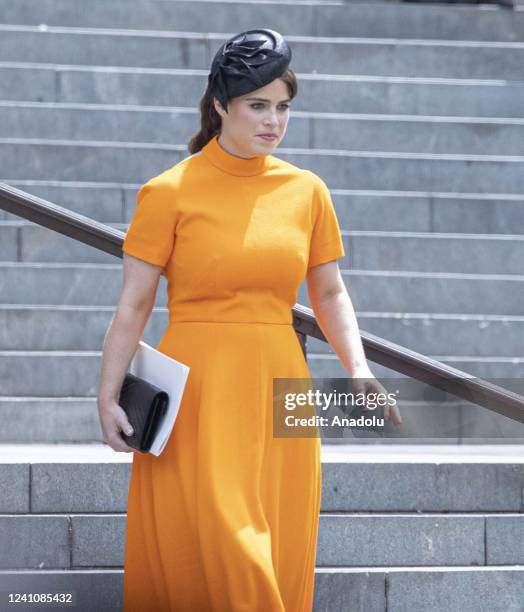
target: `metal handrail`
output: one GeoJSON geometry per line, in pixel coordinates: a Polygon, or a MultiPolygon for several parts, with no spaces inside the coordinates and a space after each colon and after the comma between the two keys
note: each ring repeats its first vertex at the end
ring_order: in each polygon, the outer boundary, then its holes
{"type": "MultiPolygon", "coordinates": [[[[425,356],[402,346],[361,330],[361,338],[367,359],[403,374],[524,424],[524,397],[509,390],[425,356]]],[[[0,182],[0,208],[6,211],[118,257],[123,258],[122,246],[126,233],[6,184],[0,182]]],[[[292,309],[293,325],[297,333],[303,338],[302,344],[305,351],[305,337],[310,336],[322,341],[327,341],[317,322],[312,309],[297,303],[292,309]]]]}

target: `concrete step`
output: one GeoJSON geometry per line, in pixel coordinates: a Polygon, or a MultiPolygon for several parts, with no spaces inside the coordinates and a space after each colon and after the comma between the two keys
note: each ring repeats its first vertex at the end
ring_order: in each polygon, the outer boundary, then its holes
{"type": "MultiPolygon", "coordinates": [[[[314,112],[294,111],[281,146],[286,147],[324,149],[345,148],[349,142],[353,150],[366,151],[395,151],[413,153],[504,155],[524,155],[524,119],[483,118],[479,117],[444,117],[342,113],[330,114],[314,112]]],[[[32,138],[54,140],[97,140],[167,144],[174,142],[187,142],[199,127],[200,116],[197,108],[183,107],[176,108],[55,103],[11,102],[0,102],[0,138],[32,138]]]]}
{"type": "MultiPolygon", "coordinates": [[[[391,77],[347,74],[343,75],[297,72],[300,92],[293,102],[293,110],[302,111],[450,116],[502,117],[513,118],[524,117],[524,82],[495,79],[494,80],[391,77]]],[[[179,107],[186,106],[197,108],[206,83],[208,69],[166,69],[101,67],[15,62],[0,62],[0,99],[21,101],[179,107]],[[166,78],[171,85],[166,88],[166,78]]]]}
{"type": "MultiPolygon", "coordinates": [[[[409,515],[392,512],[367,514],[343,514],[322,512],[320,519],[316,565],[320,567],[330,567],[483,566],[524,565],[524,515],[517,513],[488,514],[476,513],[461,514],[453,513],[420,513],[409,515]]],[[[63,513],[53,509],[52,514],[42,513],[0,514],[0,539],[3,545],[0,560],[0,569],[74,569],[98,567],[122,567],[124,560],[125,514],[106,513],[63,513]]]]}
{"type": "MultiPolygon", "coordinates": [[[[517,275],[461,274],[390,271],[346,270],[342,272],[356,311],[376,311],[379,304],[382,312],[434,313],[446,314],[489,314],[521,316],[524,286],[524,277],[517,275]]],[[[122,264],[10,263],[0,263],[0,277],[2,281],[2,304],[116,306],[121,288],[122,264]]],[[[155,305],[162,307],[166,306],[166,280],[161,276],[155,305]]],[[[305,281],[298,291],[298,303],[309,305],[305,281]]]]}
{"type": "MultiPolygon", "coordinates": [[[[522,311],[517,305],[517,295],[520,295],[522,281],[524,277],[515,275],[493,275],[441,273],[425,273],[394,271],[342,270],[341,272],[354,305],[359,310],[376,310],[379,304],[384,311],[451,314],[509,314],[520,315],[522,311]]],[[[305,283],[299,289],[297,302],[310,307],[305,283]]]]}
{"type": "MultiPolygon", "coordinates": [[[[427,354],[448,352],[457,355],[465,353],[474,356],[490,355],[500,357],[506,357],[521,354],[524,316],[439,314],[421,313],[356,311],[359,326],[364,330],[421,353],[427,354]]],[[[27,305],[1,305],[0,310],[0,350],[35,350],[39,351],[56,350],[100,350],[115,310],[116,306],[49,306],[27,305]],[[67,334],[61,333],[67,328],[67,334]]],[[[157,345],[168,322],[167,308],[154,308],[144,331],[144,340],[152,345],[157,345]]],[[[308,352],[334,354],[330,345],[314,338],[308,337],[308,352]]]]}
{"type": "MultiPolygon", "coordinates": [[[[136,205],[136,196],[139,186],[135,186],[113,183],[98,183],[64,182],[49,180],[35,181],[25,180],[9,181],[9,184],[23,191],[37,196],[64,207],[70,210],[104,223],[129,223],[136,205]]],[[[20,221],[22,217],[0,210],[0,220],[20,221]]]]}
{"type": "MultiPolygon", "coordinates": [[[[486,444],[507,445],[524,443],[524,425],[490,410],[460,400],[438,401],[399,400],[399,407],[404,423],[398,432],[388,425],[383,430],[381,440],[388,443],[408,442],[422,444],[486,444]]],[[[14,444],[43,443],[52,444],[77,443],[103,443],[98,413],[96,397],[44,397],[0,396],[0,415],[2,422],[0,433],[0,443],[14,444]]],[[[378,437],[370,430],[363,431],[331,422],[321,429],[321,437],[326,442],[345,442],[364,443],[378,437]]],[[[505,388],[522,393],[522,388],[515,388],[514,380],[497,381],[505,388]]],[[[380,378],[388,391],[393,388],[394,380],[380,378]]],[[[346,388],[347,379],[333,385],[335,389],[346,388]]],[[[335,415],[344,416],[338,410],[332,410],[329,414],[329,419],[335,415]]]]}
{"type": "MultiPolygon", "coordinates": [[[[341,268],[376,270],[393,270],[423,272],[447,272],[481,274],[519,274],[523,271],[522,262],[524,258],[524,235],[507,235],[394,232],[350,231],[341,229],[346,255],[338,261],[341,268]]],[[[113,256],[33,223],[25,221],[0,221],[0,262],[25,262],[114,263],[118,260],[113,256]]],[[[125,233],[127,229],[127,224],[109,224],[125,233]]]]}
{"type": "MultiPolygon", "coordinates": [[[[101,351],[36,351],[0,351],[0,372],[2,380],[2,395],[8,396],[59,397],[95,397],[98,391],[101,351]]],[[[489,379],[496,383],[502,379],[520,378],[524,377],[524,355],[510,357],[435,355],[429,354],[428,358],[437,360],[477,377],[489,379]]],[[[335,377],[348,378],[348,373],[336,355],[308,353],[308,364],[313,377],[326,378],[335,377]]],[[[401,374],[389,370],[377,364],[369,363],[373,372],[380,379],[401,378],[401,374]]]]}
{"type": "MultiPolygon", "coordinates": [[[[394,38],[358,38],[295,36],[286,36],[293,49],[293,69],[299,72],[325,72],[327,65],[332,73],[343,75],[349,74],[391,76],[522,80],[524,73],[524,42],[452,41],[434,41],[394,38]]],[[[57,63],[67,58],[69,64],[85,65],[168,68],[193,68],[208,70],[216,51],[229,36],[215,32],[201,32],[114,30],[48,26],[0,25],[0,55],[3,61],[57,63]]]]}
{"type": "MultiPolygon", "coordinates": [[[[323,473],[321,511],[326,512],[427,512],[520,513],[524,510],[521,494],[524,483],[524,456],[521,445],[499,446],[452,445],[366,444],[345,443],[340,445],[322,444],[321,457],[323,473]],[[406,477],[398,478],[398,469],[402,470],[406,477]]],[[[27,513],[120,513],[126,511],[131,455],[114,451],[106,444],[1,444],[0,449],[0,476],[2,483],[10,483],[0,498],[0,513],[16,515],[27,513]],[[103,486],[104,482],[110,482],[112,486],[103,486]]]]}
{"type": "Polygon", "coordinates": [[[128,10],[124,0],[108,2],[93,0],[88,11],[80,0],[69,2],[65,0],[43,0],[36,6],[29,0],[19,0],[15,3],[2,0],[0,8],[3,23],[34,25],[90,27],[107,28],[110,23],[112,27],[128,29],[231,32],[231,24],[235,23],[236,31],[242,31],[270,21],[271,27],[286,35],[340,36],[486,40],[491,41],[520,41],[524,35],[524,14],[516,11],[496,10],[496,7],[457,5],[417,5],[398,2],[296,2],[286,1],[276,12],[270,2],[222,2],[218,11],[216,2],[172,1],[145,0],[134,2],[133,11],[128,10]]]}
{"type": "MultiPolygon", "coordinates": [[[[445,610],[437,601],[474,603],[468,610],[520,610],[514,604],[522,601],[523,567],[512,562],[522,556],[522,490],[524,478],[522,447],[441,447],[356,445],[322,445],[321,457],[323,478],[316,574],[315,610],[345,610],[355,591],[365,610],[445,610]],[[444,555],[452,565],[438,565],[444,555]],[[432,607],[417,605],[424,589],[423,601],[432,607]],[[388,566],[378,564],[380,558],[387,559],[388,566]],[[495,587],[503,581],[504,589],[498,592],[495,587]],[[354,552],[346,565],[343,559],[354,552]],[[384,541],[394,544],[385,548],[384,541]],[[405,565],[392,567],[398,561],[405,565]]],[[[0,482],[9,482],[8,493],[0,499],[0,534],[15,554],[6,565],[21,565],[27,569],[1,570],[0,581],[2,591],[38,587],[47,590],[76,590],[83,611],[91,603],[90,594],[100,577],[100,592],[106,588],[106,601],[117,602],[122,590],[121,570],[131,456],[127,453],[114,453],[109,447],[93,445],[5,445],[0,448],[0,482]],[[45,542],[46,546],[21,546],[37,528],[36,543],[45,542]]]]}
{"type": "MultiPolygon", "coordinates": [[[[318,173],[332,189],[359,189],[417,191],[444,191],[452,187],[452,191],[464,193],[515,194],[521,198],[524,191],[524,156],[463,155],[392,152],[375,152],[339,149],[303,149],[279,148],[277,156],[299,166],[318,173]]],[[[100,141],[17,139],[0,138],[0,180],[8,183],[13,180],[48,180],[50,176],[59,181],[84,181],[130,183],[143,183],[163,170],[171,167],[188,156],[187,144],[166,144],[100,141]]]]}
{"type": "MultiPolygon", "coordinates": [[[[398,312],[381,313],[377,312],[361,311],[356,313],[360,329],[386,339],[423,354],[450,354],[459,355],[503,357],[520,355],[522,346],[520,340],[523,333],[524,317],[517,316],[441,314],[398,312]]],[[[307,342],[308,350],[311,354],[315,353],[334,354],[332,346],[309,336],[307,342]]],[[[24,325],[19,322],[18,330],[24,325]]]]}
{"type": "Polygon", "coordinates": [[[102,444],[103,442],[98,413],[96,397],[32,397],[0,396],[0,412],[2,420],[2,426],[0,430],[0,443],[33,444],[95,443],[102,444]]]}
{"type": "MultiPolygon", "coordinates": [[[[340,225],[342,229],[361,231],[374,231],[453,232],[487,234],[524,234],[524,196],[508,194],[452,193],[376,190],[330,189],[340,225]]],[[[104,183],[64,182],[48,180],[9,180],[11,185],[104,223],[129,223],[136,205],[136,195],[139,185],[104,183]]],[[[0,220],[20,221],[20,217],[0,210],[0,220]]]]}
{"type": "MultiPolygon", "coordinates": [[[[520,566],[509,566],[502,569],[461,567],[447,568],[315,568],[315,579],[314,612],[369,610],[376,612],[404,612],[411,609],[420,612],[449,612],[450,602],[463,612],[521,612],[521,603],[523,599],[524,568],[520,566]]],[[[0,589],[4,592],[75,592],[78,612],[89,612],[94,609],[100,612],[113,612],[122,608],[123,569],[100,569],[88,570],[56,570],[0,571],[0,589]]],[[[16,608],[24,612],[30,612],[35,608],[21,607],[18,603],[16,608]]]]}
{"type": "Polygon", "coordinates": [[[0,590],[3,598],[0,602],[0,610],[7,612],[14,605],[22,612],[32,612],[38,604],[33,603],[29,605],[22,603],[8,604],[7,593],[65,593],[63,601],[72,602],[61,604],[60,608],[74,605],[74,609],[79,612],[91,612],[94,608],[99,612],[114,612],[122,609],[123,569],[113,569],[98,568],[94,569],[66,570],[61,569],[55,570],[0,570],[0,590]]]}
{"type": "MultiPolygon", "coordinates": [[[[438,362],[444,363],[451,367],[475,377],[488,380],[498,385],[512,379],[524,377],[524,357],[521,350],[518,355],[507,357],[453,355],[446,352],[429,354],[425,356],[438,362]]],[[[348,372],[336,355],[308,353],[308,362],[312,376],[323,378],[335,377],[340,378],[348,377],[348,372]]],[[[402,374],[376,363],[368,362],[375,377],[382,379],[406,378],[402,374]]]]}

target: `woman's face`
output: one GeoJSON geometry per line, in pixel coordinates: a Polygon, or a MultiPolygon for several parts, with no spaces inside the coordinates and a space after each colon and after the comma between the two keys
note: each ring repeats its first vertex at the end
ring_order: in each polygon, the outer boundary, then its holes
{"type": "Polygon", "coordinates": [[[228,151],[241,157],[248,158],[258,155],[271,154],[281,141],[285,133],[289,116],[289,95],[288,88],[285,82],[278,78],[263,87],[243,96],[234,97],[228,101],[228,112],[226,113],[215,97],[214,105],[222,120],[222,124],[219,142],[228,151]],[[276,135],[273,139],[263,139],[264,134],[276,135]]]}

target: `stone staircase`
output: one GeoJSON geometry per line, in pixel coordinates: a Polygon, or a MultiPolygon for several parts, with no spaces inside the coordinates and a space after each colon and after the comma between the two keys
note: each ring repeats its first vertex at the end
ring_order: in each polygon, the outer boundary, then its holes
{"type": "MultiPolygon", "coordinates": [[[[340,264],[362,329],[494,382],[524,377],[524,275],[524,9],[511,11],[491,5],[413,4],[393,2],[291,1],[285,3],[140,0],[114,0],[16,0],[0,0],[0,180],[125,231],[132,214],[139,185],[187,156],[186,142],[198,127],[197,107],[214,50],[232,33],[261,25],[279,30],[291,41],[300,90],[279,156],[320,174],[331,189],[348,255],[340,264]]],[[[119,296],[122,261],[0,210],[0,482],[7,493],[0,501],[0,588],[50,589],[50,584],[77,591],[81,610],[119,610],[129,457],[102,446],[96,406],[101,346],[119,296]]],[[[445,610],[524,611],[524,557],[522,444],[524,427],[481,408],[465,405],[455,410],[454,435],[437,456],[430,440],[413,440],[402,460],[399,440],[352,439],[341,445],[323,444],[324,488],[317,574],[316,611],[416,612],[445,610]],[[498,447],[483,447],[490,460],[462,443],[473,432],[472,443],[499,442],[498,447]]],[[[330,346],[308,339],[309,363],[313,376],[347,377],[330,346]]],[[[167,323],[164,278],[143,340],[155,345],[167,323]]],[[[401,376],[371,363],[377,377],[401,376]]],[[[310,305],[303,285],[298,302],[310,305]]],[[[409,431],[409,411],[401,413],[409,431]]]]}
{"type": "MultiPolygon", "coordinates": [[[[323,486],[315,582],[314,612],[522,612],[524,601],[524,537],[523,520],[524,460],[520,446],[497,449],[490,447],[389,447],[355,446],[350,449],[327,445],[322,446],[323,486]]],[[[0,499],[0,592],[73,592],[78,611],[113,612],[122,608],[123,552],[130,463],[129,455],[90,445],[36,446],[6,445],[0,465],[0,481],[6,493],[0,499]]],[[[13,609],[0,601],[1,612],[13,609]]],[[[25,612],[35,608],[16,606],[25,612]]]]}

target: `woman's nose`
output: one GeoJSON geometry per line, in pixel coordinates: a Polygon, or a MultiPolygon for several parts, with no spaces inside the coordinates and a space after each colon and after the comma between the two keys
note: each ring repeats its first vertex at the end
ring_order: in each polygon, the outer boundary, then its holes
{"type": "Polygon", "coordinates": [[[266,125],[274,125],[278,124],[278,120],[277,117],[276,112],[272,112],[269,116],[266,117],[265,122],[266,125]]]}

